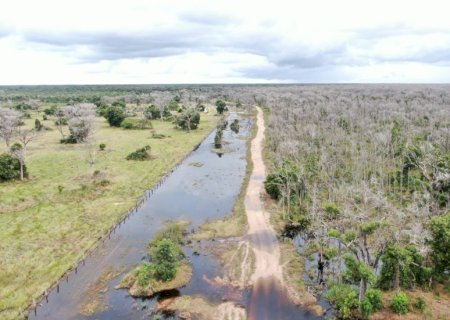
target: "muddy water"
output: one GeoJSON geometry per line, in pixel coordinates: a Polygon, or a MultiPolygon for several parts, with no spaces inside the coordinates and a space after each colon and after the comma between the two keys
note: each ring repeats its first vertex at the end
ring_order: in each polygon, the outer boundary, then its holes
{"type": "Polygon", "coordinates": [[[289,303],[283,291],[270,281],[259,283],[251,290],[240,293],[233,290],[212,285],[207,280],[221,274],[221,267],[212,255],[196,255],[191,248],[184,248],[185,253],[193,265],[194,271],[192,280],[186,287],[147,299],[132,298],[127,291],[114,289],[122,277],[145,258],[147,254],[147,245],[156,233],[164,227],[164,222],[171,219],[185,219],[191,221],[189,228],[196,228],[208,219],[216,219],[230,214],[234,201],[240,190],[245,174],[246,162],[245,157],[247,148],[245,139],[250,133],[250,120],[233,113],[228,120],[232,121],[237,117],[240,121],[240,131],[237,135],[228,128],[224,132],[224,140],[229,143],[225,146],[230,151],[219,156],[212,151],[215,132],[211,133],[203,143],[169,177],[162,186],[155,190],[147,201],[134,213],[111,235],[111,239],[105,242],[74,272],[48,295],[48,303],[45,298],[35,311],[30,312],[29,319],[128,319],[177,318],[170,315],[156,316],[155,306],[157,301],[166,297],[188,294],[206,296],[210,302],[219,303],[224,299],[231,300],[246,306],[250,319],[316,319],[289,303]],[[201,167],[193,166],[192,163],[203,163],[201,167]]]}
{"type": "Polygon", "coordinates": [[[246,306],[248,317],[249,320],[267,320],[280,319],[287,320],[302,319],[304,320],[321,319],[307,310],[302,310],[290,302],[285,290],[281,288],[278,282],[275,278],[266,278],[264,279],[260,279],[253,287],[249,295],[246,306]]]}

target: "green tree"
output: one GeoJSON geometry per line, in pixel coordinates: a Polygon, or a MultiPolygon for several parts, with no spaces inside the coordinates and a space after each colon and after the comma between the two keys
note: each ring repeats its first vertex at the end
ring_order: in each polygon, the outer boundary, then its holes
{"type": "Polygon", "coordinates": [[[152,104],[145,110],[144,114],[147,119],[160,119],[161,117],[161,113],[159,109],[154,105],[152,104]]]}
{"type": "Polygon", "coordinates": [[[110,125],[110,126],[119,127],[125,118],[124,108],[117,106],[111,106],[106,109],[104,113],[104,116],[107,120],[110,125]]]}
{"type": "Polygon", "coordinates": [[[185,109],[181,114],[177,116],[175,121],[176,125],[180,128],[188,131],[192,130],[197,129],[198,125],[200,121],[200,113],[194,110],[195,109],[188,108],[190,109],[185,109]]]}
{"type": "Polygon", "coordinates": [[[447,279],[450,271],[450,212],[442,216],[431,218],[430,224],[431,240],[429,240],[429,244],[432,250],[431,254],[431,258],[433,262],[434,266],[434,272],[437,277],[440,278],[444,277],[446,275],[447,279]]]}
{"type": "Polygon", "coordinates": [[[150,251],[150,255],[154,264],[155,272],[155,276],[158,280],[165,281],[169,281],[175,278],[179,265],[180,267],[181,253],[181,249],[179,245],[168,239],[162,239],[155,243],[152,247],[150,251]]]}
{"type": "Polygon", "coordinates": [[[423,258],[415,247],[411,245],[404,247],[394,244],[389,244],[382,257],[383,264],[378,282],[378,286],[383,289],[398,289],[399,287],[406,288],[411,288],[416,285],[422,285],[426,283],[431,274],[428,268],[423,267],[423,258]]]}
{"type": "MultiPolygon", "coordinates": [[[[2,182],[14,179],[18,179],[20,176],[20,165],[21,167],[19,160],[11,155],[6,153],[0,155],[0,182],[2,182]]],[[[24,170],[26,174],[26,166],[24,170]]]]}
{"type": "Polygon", "coordinates": [[[226,110],[227,112],[227,107],[225,102],[221,100],[217,100],[216,103],[216,109],[219,114],[223,114],[226,110]]]}

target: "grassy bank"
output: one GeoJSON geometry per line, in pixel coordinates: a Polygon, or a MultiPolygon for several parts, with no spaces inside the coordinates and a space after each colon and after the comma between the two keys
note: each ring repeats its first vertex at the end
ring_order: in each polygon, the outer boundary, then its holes
{"type": "MultiPolygon", "coordinates": [[[[27,162],[30,177],[28,181],[4,183],[0,185],[0,280],[0,319],[16,319],[26,314],[23,310],[52,285],[69,269],[74,267],[86,254],[95,247],[98,240],[133,207],[145,190],[151,187],[210,132],[215,125],[217,119],[213,116],[202,115],[202,119],[198,130],[188,133],[174,129],[170,122],[153,121],[153,132],[165,135],[165,139],[153,139],[151,130],[127,130],[109,127],[103,119],[97,118],[94,137],[96,152],[96,163],[92,166],[88,164],[89,153],[85,145],[63,145],[59,143],[60,136],[51,120],[41,122],[50,129],[45,131],[29,145],[29,154],[27,162]],[[147,161],[128,161],[124,158],[131,152],[146,145],[150,145],[154,159],[147,161]],[[101,143],[107,144],[104,151],[99,151],[97,146],[101,143]]],[[[26,124],[30,126],[34,123],[34,115],[26,124]]]]}

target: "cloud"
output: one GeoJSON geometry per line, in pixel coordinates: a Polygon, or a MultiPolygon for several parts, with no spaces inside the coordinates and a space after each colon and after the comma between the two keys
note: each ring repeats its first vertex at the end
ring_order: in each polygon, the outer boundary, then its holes
{"type": "MultiPolygon", "coordinates": [[[[368,7],[355,0],[332,1],[318,0],[314,2],[280,0],[270,3],[251,1],[214,1],[192,0],[183,2],[170,0],[161,1],[128,0],[126,5],[99,0],[94,2],[85,0],[61,2],[49,0],[41,0],[38,4],[32,1],[18,0],[0,14],[0,64],[3,70],[15,70],[23,68],[25,58],[34,62],[20,74],[25,81],[39,82],[42,71],[36,64],[46,64],[48,77],[52,76],[59,82],[71,73],[79,82],[108,81],[132,81],[147,82],[164,81],[175,82],[198,81],[204,82],[219,81],[346,82],[358,79],[369,81],[385,81],[391,79],[420,78],[419,72],[426,75],[427,82],[435,75],[436,79],[450,81],[450,75],[444,76],[450,63],[450,23],[444,10],[433,9],[442,7],[443,2],[432,0],[425,6],[399,0],[394,3],[382,0],[368,7]],[[25,13],[22,9],[25,5],[30,9],[25,13]],[[410,73],[405,66],[413,66],[410,73]]],[[[19,79],[18,74],[8,75],[2,71],[0,83],[7,83],[9,79],[19,79]]]]}

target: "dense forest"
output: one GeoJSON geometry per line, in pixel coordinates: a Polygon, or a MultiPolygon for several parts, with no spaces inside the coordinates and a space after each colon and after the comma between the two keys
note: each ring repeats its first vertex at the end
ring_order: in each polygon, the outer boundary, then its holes
{"type": "Polygon", "coordinates": [[[336,304],[338,315],[343,318],[366,317],[381,307],[381,293],[378,289],[399,291],[390,304],[394,312],[403,313],[409,309],[408,297],[400,289],[420,288],[430,291],[438,282],[448,284],[450,257],[448,251],[450,244],[450,215],[448,211],[450,196],[450,93],[445,86],[356,86],[316,86],[284,88],[260,95],[259,102],[269,108],[269,130],[267,147],[273,159],[274,166],[266,181],[266,188],[271,197],[280,201],[287,224],[296,228],[304,242],[301,250],[306,256],[316,254],[318,272],[316,280],[328,289],[327,298],[336,304]]]}

